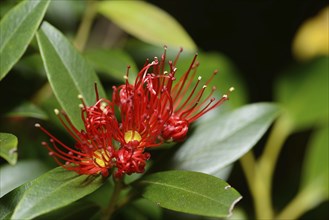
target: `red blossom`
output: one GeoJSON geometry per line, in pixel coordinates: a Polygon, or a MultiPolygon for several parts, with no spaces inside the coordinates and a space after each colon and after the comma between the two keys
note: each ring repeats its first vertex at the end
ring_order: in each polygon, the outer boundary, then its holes
{"type": "MultiPolygon", "coordinates": [[[[228,95],[224,94],[221,98],[217,100],[213,97],[216,87],[212,87],[210,92],[205,98],[204,95],[205,91],[209,84],[217,73],[219,71],[215,70],[210,78],[202,85],[201,82],[202,77],[200,76],[196,77],[197,70],[199,63],[196,61],[197,57],[197,53],[194,57],[189,67],[185,72],[180,79],[173,83],[177,69],[176,65],[182,50],[180,50],[175,59],[174,62],[169,61],[169,70],[165,71],[166,59],[166,47],[161,59],[161,61],[154,65],[152,74],[150,74],[149,81],[150,86],[155,91],[160,91],[164,88],[169,91],[173,104],[173,112],[169,119],[165,124],[162,133],[163,138],[168,141],[179,141],[184,140],[188,131],[189,124],[193,122],[211,110],[216,108],[228,99],[228,95]],[[197,78],[196,82],[193,81],[197,78]]],[[[230,88],[230,93],[234,88],[230,88]]]]}
{"type": "Polygon", "coordinates": [[[46,142],[42,142],[42,145],[46,147],[49,151],[49,155],[53,157],[55,161],[65,169],[72,170],[80,174],[92,175],[101,173],[105,177],[109,175],[109,171],[113,166],[113,159],[115,155],[114,149],[112,145],[112,136],[111,132],[99,131],[91,126],[88,132],[82,131],[78,131],[74,125],[73,125],[64,111],[63,110],[60,114],[58,110],[55,111],[63,125],[68,132],[76,141],[74,148],[68,146],[55,137],[39,124],[34,125],[39,128],[50,137],[51,146],[46,142]],[[64,121],[62,117],[64,117],[64,121]]]}
{"type": "Polygon", "coordinates": [[[146,161],[150,158],[150,154],[146,152],[145,151],[144,153],[142,148],[127,147],[125,146],[126,147],[122,147],[117,151],[116,158],[116,164],[117,170],[115,174],[116,178],[121,178],[124,174],[128,174],[129,175],[133,173],[142,173],[145,171],[146,161]]]}
{"type": "Polygon", "coordinates": [[[218,101],[213,96],[215,86],[205,98],[204,94],[206,89],[217,73],[217,70],[201,87],[201,79],[200,75],[195,83],[198,64],[196,61],[197,55],[193,58],[192,62],[180,79],[175,82],[176,66],[181,50],[174,61],[168,61],[169,69],[165,71],[166,50],[159,61],[156,57],[152,62],[147,61],[131,85],[128,80],[129,66],[125,77],[126,82],[122,85],[113,88],[112,101],[99,97],[96,85],[95,84],[96,102],[93,106],[87,106],[81,96],[81,117],[84,124],[84,130],[80,131],[74,126],[64,111],[55,110],[59,119],[69,134],[76,140],[74,148],[67,146],[38,124],[35,125],[49,136],[51,145],[45,142],[42,143],[49,151],[57,163],[69,170],[73,170],[80,174],[92,175],[96,174],[109,175],[110,170],[116,170],[114,174],[115,178],[121,178],[124,174],[141,173],[145,170],[146,162],[151,156],[145,149],[158,146],[165,141],[180,141],[185,139],[190,124],[209,111],[217,107],[228,99],[228,94],[223,95],[218,101]],[[120,116],[119,121],[116,117],[115,110],[119,112],[120,116]]]}
{"type": "Polygon", "coordinates": [[[113,101],[118,106],[121,118],[121,123],[117,133],[113,137],[124,146],[131,145],[130,141],[134,143],[135,148],[147,148],[157,146],[162,143],[158,138],[162,131],[165,124],[171,115],[172,113],[172,101],[169,92],[165,87],[160,90],[155,91],[149,86],[154,84],[150,82],[152,76],[147,72],[151,67],[157,65],[157,59],[151,63],[147,63],[138,74],[134,84],[129,84],[128,79],[128,70],[126,77],[126,84],[117,87],[113,87],[113,101]]]}

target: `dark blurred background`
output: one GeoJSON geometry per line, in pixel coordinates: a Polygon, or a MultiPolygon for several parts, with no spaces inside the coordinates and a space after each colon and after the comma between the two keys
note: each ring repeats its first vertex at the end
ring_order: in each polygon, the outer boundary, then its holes
{"type": "MultiPolygon", "coordinates": [[[[191,36],[200,49],[207,51],[219,51],[230,57],[241,73],[243,78],[246,83],[249,94],[250,102],[273,101],[273,85],[276,78],[285,70],[297,62],[292,55],[291,45],[298,29],[305,20],[316,15],[321,9],[328,5],[328,1],[314,0],[290,0],[286,1],[278,0],[249,1],[241,0],[230,1],[212,0],[194,1],[150,0],[148,1],[158,6],[175,17],[191,36]]],[[[274,204],[279,211],[296,195],[299,185],[300,175],[306,144],[312,131],[308,130],[293,135],[289,137],[280,155],[274,178],[273,191],[274,204]]],[[[240,202],[242,207],[248,207],[247,213],[250,218],[253,211],[252,200],[248,191],[239,163],[237,163],[228,182],[238,189],[244,197],[240,202]]],[[[327,202],[304,214],[301,219],[326,219],[329,215],[329,203],[327,202]]],[[[254,149],[258,156],[261,152],[267,135],[263,139],[254,149]]]]}
{"type": "Polygon", "coordinates": [[[243,78],[247,82],[250,94],[251,102],[268,101],[272,99],[272,89],[273,81],[278,73],[294,62],[291,52],[291,44],[296,32],[302,23],[307,19],[315,15],[323,8],[328,5],[328,1],[314,0],[270,0],[256,1],[236,0],[232,1],[212,0],[195,1],[151,0],[148,1],[158,6],[175,17],[178,21],[186,30],[200,48],[206,51],[218,51],[224,53],[232,59],[243,74],[243,78]]]}

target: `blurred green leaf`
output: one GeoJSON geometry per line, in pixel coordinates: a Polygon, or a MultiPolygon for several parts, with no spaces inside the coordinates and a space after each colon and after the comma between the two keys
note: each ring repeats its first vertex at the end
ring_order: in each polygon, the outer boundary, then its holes
{"type": "Polygon", "coordinates": [[[328,148],[329,144],[328,140],[329,132],[329,127],[327,126],[318,130],[313,135],[305,155],[305,157],[302,175],[302,187],[304,188],[309,185],[316,184],[320,181],[320,184],[317,186],[318,190],[323,191],[327,198],[329,198],[328,192],[329,166],[328,168],[329,155],[328,148]]]}
{"type": "Polygon", "coordinates": [[[282,74],[281,78],[276,83],[276,89],[275,89],[277,101],[281,103],[287,109],[287,114],[291,119],[295,130],[299,130],[307,128],[314,125],[316,123],[328,122],[328,114],[329,110],[328,105],[328,76],[329,72],[328,61],[328,56],[324,57],[321,57],[305,64],[294,67],[287,71],[287,73],[282,74]]]}
{"type": "Polygon", "coordinates": [[[177,171],[170,171],[155,173],[145,177],[136,183],[136,187],[141,188],[141,192],[143,197],[152,201],[159,205],[161,207],[181,212],[212,217],[225,217],[231,214],[233,207],[241,198],[240,194],[236,190],[231,187],[224,181],[213,176],[201,173],[189,171],[175,170],[177,171]]]}
{"type": "Polygon", "coordinates": [[[77,25],[81,19],[86,6],[86,1],[74,1],[68,0],[70,1],[57,0],[53,0],[49,6],[46,15],[47,21],[54,25],[54,26],[58,26],[62,28],[71,32],[75,30],[77,26],[77,25]]]}
{"type": "Polygon", "coordinates": [[[48,118],[48,117],[44,111],[42,110],[37,106],[30,102],[25,102],[15,108],[7,114],[7,116],[14,117],[31,117],[44,120],[48,118]]]}
{"type": "Polygon", "coordinates": [[[98,8],[99,13],[109,18],[113,22],[130,34],[146,42],[160,46],[166,45],[174,47],[183,47],[187,50],[196,50],[196,46],[192,39],[178,22],[166,12],[155,6],[143,1],[104,1],[99,3],[98,8]]]}
{"type": "Polygon", "coordinates": [[[12,134],[6,133],[0,133],[0,156],[6,160],[9,164],[14,165],[16,164],[17,160],[17,148],[18,140],[16,136],[12,134]]]}
{"type": "Polygon", "coordinates": [[[228,217],[222,220],[248,220],[249,218],[248,219],[248,214],[242,209],[236,208],[231,216],[228,217]]]}
{"type": "Polygon", "coordinates": [[[202,124],[197,127],[194,132],[180,148],[178,149],[173,158],[173,167],[176,169],[181,169],[192,170],[211,174],[215,174],[221,169],[235,161],[241,157],[253,147],[263,135],[279,113],[279,109],[275,104],[267,103],[257,103],[244,106],[234,111],[225,113],[212,120],[202,124]]]}
{"type": "Polygon", "coordinates": [[[78,201],[69,205],[46,214],[40,216],[34,219],[39,220],[64,220],[83,219],[90,219],[95,213],[99,211],[100,208],[95,204],[90,202],[84,201],[78,201]]]}
{"type": "Polygon", "coordinates": [[[12,9],[17,3],[18,2],[12,1],[3,1],[1,2],[0,13],[0,19],[2,19],[8,11],[12,9]]]}
{"type": "Polygon", "coordinates": [[[14,67],[14,69],[25,74],[23,75],[27,78],[33,78],[35,79],[37,77],[42,78],[46,78],[46,74],[44,69],[43,64],[41,57],[42,56],[38,53],[34,53],[36,54],[33,54],[25,56],[17,62],[17,63],[14,67]]]}
{"type": "MultiPolygon", "coordinates": [[[[161,57],[161,53],[162,55],[164,51],[164,46],[162,45],[151,45],[134,38],[130,39],[126,39],[128,40],[125,42],[124,48],[133,58],[137,63],[145,63],[145,61],[148,57],[148,59],[152,59],[156,56],[157,57],[161,57]]],[[[167,51],[167,56],[171,58],[175,58],[180,48],[177,48],[169,47],[167,51]]],[[[185,56],[189,57],[189,58],[195,54],[195,51],[187,51],[189,50],[183,52],[180,57],[185,57],[185,56]]]]}
{"type": "Polygon", "coordinates": [[[19,59],[22,56],[33,37],[42,19],[49,4],[49,0],[41,0],[27,1],[27,0],[21,2],[7,13],[2,19],[0,23],[0,40],[0,58],[1,62],[0,69],[0,80],[8,73],[11,68],[19,59]]]}
{"type": "Polygon", "coordinates": [[[105,97],[105,93],[97,76],[92,68],[76,50],[66,38],[56,29],[48,23],[44,22],[41,27],[41,28],[37,33],[37,37],[41,54],[49,81],[55,95],[62,107],[68,115],[74,125],[79,129],[83,129],[79,105],[82,102],[76,97],[80,94],[82,95],[87,105],[92,105],[95,103],[96,97],[94,89],[94,84],[96,81],[100,97],[105,97]]]}
{"type": "Polygon", "coordinates": [[[114,189],[114,183],[112,178],[108,178],[106,184],[104,184],[94,192],[86,197],[84,198],[87,200],[92,202],[96,204],[104,209],[108,207],[110,201],[110,197],[113,193],[114,189]],[[108,195],[109,196],[104,196],[104,195],[108,195]]]}
{"type": "Polygon", "coordinates": [[[136,76],[137,76],[138,70],[134,61],[128,54],[121,50],[117,50],[97,49],[99,50],[86,51],[84,54],[86,59],[92,64],[96,71],[106,73],[102,75],[111,79],[115,79],[120,81],[124,81],[124,77],[126,74],[127,66],[130,66],[129,75],[130,82],[134,81],[136,76]]]}
{"type": "Polygon", "coordinates": [[[18,188],[7,194],[3,197],[0,203],[0,209],[3,210],[0,215],[0,219],[11,217],[11,219],[31,219],[59,208],[67,205],[91,193],[101,186],[103,182],[103,179],[101,175],[97,176],[93,176],[79,175],[75,172],[66,170],[60,167],[58,167],[29,182],[24,184],[18,188]]]}
{"type": "Polygon", "coordinates": [[[233,164],[229,164],[229,165],[222,168],[213,173],[210,174],[221,179],[226,180],[228,179],[230,175],[232,170],[233,170],[234,165],[233,164]]]}
{"type": "Polygon", "coordinates": [[[34,160],[30,160],[22,161],[20,160],[15,166],[7,165],[2,166],[0,169],[1,184],[0,187],[0,197],[1,197],[9,192],[27,181],[31,180],[35,178],[43,173],[47,171],[47,167],[42,163],[40,161],[34,160]]]}
{"type": "MultiPolygon", "coordinates": [[[[219,70],[216,76],[209,85],[209,87],[216,86],[218,93],[220,92],[222,94],[227,93],[230,87],[234,87],[235,91],[230,94],[230,99],[228,105],[235,107],[241,106],[247,103],[248,96],[246,87],[243,81],[239,75],[239,73],[232,61],[228,57],[223,54],[215,52],[206,52],[208,53],[199,52],[197,60],[199,62],[199,66],[197,70],[198,75],[202,76],[202,82],[206,82],[208,78],[210,78],[215,70],[219,70]]],[[[191,63],[193,58],[193,54],[189,56],[185,56],[180,58],[177,64],[178,69],[176,74],[178,77],[185,73],[185,70],[187,70],[191,63]]],[[[174,57],[171,58],[173,61],[174,57]]]]}
{"type": "Polygon", "coordinates": [[[118,210],[119,211],[118,215],[120,220],[121,219],[125,219],[144,220],[159,220],[163,219],[162,216],[162,212],[163,212],[162,208],[158,206],[158,205],[151,201],[143,198],[139,199],[134,201],[122,209],[118,210]]]}

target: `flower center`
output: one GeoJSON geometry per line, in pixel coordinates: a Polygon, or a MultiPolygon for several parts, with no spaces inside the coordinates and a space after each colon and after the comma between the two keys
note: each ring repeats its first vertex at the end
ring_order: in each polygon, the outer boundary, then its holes
{"type": "Polygon", "coordinates": [[[99,150],[94,151],[93,155],[93,159],[95,164],[102,168],[108,167],[110,164],[110,152],[107,152],[109,151],[103,149],[99,149],[99,150]]]}
{"type": "Polygon", "coordinates": [[[130,131],[127,131],[124,135],[124,139],[126,143],[128,143],[132,141],[136,141],[140,142],[142,138],[140,134],[136,131],[128,130],[130,131]]]}

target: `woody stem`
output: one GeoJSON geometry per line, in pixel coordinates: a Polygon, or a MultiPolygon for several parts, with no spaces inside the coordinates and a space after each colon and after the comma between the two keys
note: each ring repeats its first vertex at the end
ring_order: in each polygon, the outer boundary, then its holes
{"type": "Polygon", "coordinates": [[[74,44],[79,51],[83,51],[87,42],[92,24],[96,14],[96,4],[94,0],[87,0],[86,10],[85,11],[82,20],[78,29],[78,31],[74,40],[74,44]]]}

